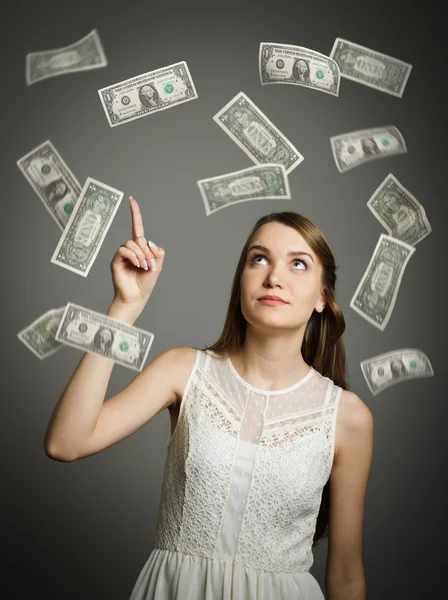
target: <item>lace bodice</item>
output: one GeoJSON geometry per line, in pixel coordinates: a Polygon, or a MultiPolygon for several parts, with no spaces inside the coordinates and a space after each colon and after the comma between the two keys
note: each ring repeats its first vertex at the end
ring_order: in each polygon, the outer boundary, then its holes
{"type": "Polygon", "coordinates": [[[169,443],[156,530],[155,547],[207,558],[214,558],[242,563],[246,566],[273,572],[306,572],[313,563],[312,544],[323,488],[330,475],[334,453],[336,415],[342,389],[313,369],[297,383],[283,390],[267,391],[253,387],[240,377],[228,356],[223,358],[211,351],[197,350],[196,360],[186,385],[175,431],[169,443]]]}

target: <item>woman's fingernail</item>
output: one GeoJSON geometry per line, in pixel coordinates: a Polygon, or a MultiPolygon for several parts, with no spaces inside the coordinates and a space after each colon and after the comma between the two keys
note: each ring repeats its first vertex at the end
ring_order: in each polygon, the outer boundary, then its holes
{"type": "Polygon", "coordinates": [[[143,260],[142,264],[144,269],[147,270],[148,270],[148,264],[146,260],[147,259],[143,259],[143,260]]]}
{"type": "Polygon", "coordinates": [[[157,250],[159,249],[157,245],[151,241],[149,239],[148,241],[148,245],[152,248],[153,248],[157,250]]]}
{"type": "Polygon", "coordinates": [[[156,263],[155,259],[150,259],[150,262],[152,270],[157,270],[156,263]]]}
{"type": "Polygon", "coordinates": [[[138,259],[139,258],[134,259],[136,260],[136,264],[140,269],[140,263],[138,259]]]}

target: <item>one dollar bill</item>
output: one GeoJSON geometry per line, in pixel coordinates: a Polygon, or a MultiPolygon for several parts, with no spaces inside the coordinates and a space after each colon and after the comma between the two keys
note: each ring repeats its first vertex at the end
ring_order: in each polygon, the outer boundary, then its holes
{"type": "Polygon", "coordinates": [[[142,369],[154,338],[153,334],[97,312],[69,302],[66,306],[55,337],[57,341],[85,352],[96,353],[121,365],[138,371],[142,369]]]}
{"type": "Polygon", "coordinates": [[[350,302],[350,306],[371,324],[383,331],[389,321],[395,304],[401,281],[407,264],[410,258],[415,251],[415,247],[385,234],[381,234],[370,261],[364,274],[350,302]]]}
{"type": "Polygon", "coordinates": [[[282,164],[288,174],[304,160],[303,156],[264,114],[243,92],[239,92],[236,96],[223,107],[213,118],[217,124],[221,127],[256,164],[265,164],[269,163],[282,164]]]}
{"type": "Polygon", "coordinates": [[[368,207],[373,214],[386,229],[391,236],[401,240],[411,245],[415,245],[428,235],[432,230],[431,226],[427,218],[424,208],[412,194],[390,173],[375,191],[367,203],[368,207]]]}
{"type": "Polygon", "coordinates": [[[403,137],[399,131],[395,126],[388,126],[356,131],[335,136],[330,138],[331,145],[334,159],[337,167],[340,172],[344,172],[350,169],[375,159],[397,154],[407,153],[406,145],[403,137]]]}
{"type": "Polygon", "coordinates": [[[273,83],[280,83],[298,85],[322,91],[335,96],[339,94],[340,73],[338,64],[333,59],[315,51],[303,47],[285,44],[267,43],[261,42],[259,53],[259,72],[262,85],[273,83]]]}
{"type": "Polygon", "coordinates": [[[47,140],[17,161],[17,165],[62,231],[64,230],[81,192],[81,186],[67,165],[61,157],[51,142],[47,140]]]}
{"type": "Polygon", "coordinates": [[[418,349],[406,348],[387,352],[367,359],[360,363],[363,374],[369,388],[374,396],[391,386],[400,382],[412,379],[426,377],[434,376],[433,368],[426,354],[418,349]]]}
{"type": "Polygon", "coordinates": [[[53,354],[57,351],[64,347],[62,343],[56,341],[55,336],[65,309],[65,307],[55,309],[51,309],[39,317],[29,325],[17,334],[19,340],[41,360],[46,358],[53,354]]]}
{"type": "Polygon", "coordinates": [[[88,177],[82,190],[78,201],[64,230],[52,257],[51,262],[80,275],[86,277],[90,271],[123,197],[123,193],[92,178],[88,177]]]}
{"type": "Polygon", "coordinates": [[[340,38],[336,38],[330,55],[339,65],[341,76],[373,88],[401,98],[411,71],[412,65],[392,57],[340,38]]]}
{"type": "Polygon", "coordinates": [[[104,88],[98,91],[103,108],[110,126],[113,127],[148,115],[152,113],[167,109],[185,102],[198,98],[196,90],[186,62],[182,61],[178,63],[136,76],[104,88]]]}
{"type": "Polygon", "coordinates": [[[207,216],[229,205],[251,200],[276,199],[291,199],[288,179],[284,165],[267,164],[261,166],[251,167],[223,175],[201,180],[197,182],[204,203],[207,216]]]}
{"type": "Polygon", "coordinates": [[[107,59],[98,33],[95,28],[83,38],[68,46],[56,49],[29,53],[26,57],[26,69],[25,78],[28,86],[42,80],[59,75],[104,67],[107,65],[107,59]]]}

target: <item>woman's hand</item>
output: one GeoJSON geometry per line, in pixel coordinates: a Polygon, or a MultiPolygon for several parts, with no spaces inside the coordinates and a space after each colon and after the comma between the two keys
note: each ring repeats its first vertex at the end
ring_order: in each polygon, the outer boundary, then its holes
{"type": "Polygon", "coordinates": [[[115,294],[114,300],[123,304],[144,306],[149,298],[162,269],[165,251],[146,239],[144,235],[143,223],[140,209],[136,200],[130,196],[129,202],[132,215],[132,239],[128,241],[118,249],[111,262],[111,269],[115,294]]]}

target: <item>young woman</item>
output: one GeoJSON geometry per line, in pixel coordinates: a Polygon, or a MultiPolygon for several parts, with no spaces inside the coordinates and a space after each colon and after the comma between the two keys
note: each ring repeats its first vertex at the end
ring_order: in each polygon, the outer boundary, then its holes
{"type": "MultiPolygon", "coordinates": [[[[114,361],[92,353],[85,353],[57,404],[48,427],[45,443],[46,454],[55,460],[72,461],[97,453],[135,432],[166,407],[170,410],[173,433],[169,444],[158,518],[155,547],[140,572],[130,600],[323,600],[322,589],[309,571],[313,561],[312,546],[328,532],[328,556],[325,582],[328,600],[366,600],[366,586],[362,555],[362,538],[365,496],[372,456],[373,422],[369,408],[347,388],[343,334],[346,322],[335,300],[336,264],[325,237],[308,219],[292,211],[266,215],[255,224],[242,251],[235,273],[227,316],[221,336],[215,344],[207,348],[177,347],[162,353],[139,373],[125,389],[103,402],[114,361]]],[[[107,314],[132,325],[144,308],[162,269],[165,251],[146,240],[138,203],[130,198],[134,237],[119,248],[111,263],[115,295],[107,314]]]]}

